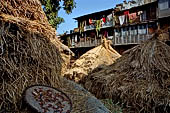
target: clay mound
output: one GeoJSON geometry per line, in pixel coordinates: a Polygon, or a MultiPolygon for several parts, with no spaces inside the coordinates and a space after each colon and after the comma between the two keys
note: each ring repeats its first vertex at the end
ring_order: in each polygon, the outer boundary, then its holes
{"type": "Polygon", "coordinates": [[[76,82],[84,82],[82,81],[81,81],[84,77],[88,75],[88,73],[89,73],[94,69],[99,66],[104,65],[109,65],[116,61],[115,60],[121,56],[120,54],[113,49],[110,45],[110,43],[109,45],[105,39],[103,43],[103,44],[99,46],[94,48],[95,49],[90,50],[84,54],[77,60],[75,62],[72,66],[70,70],[67,71],[69,72],[66,72],[64,76],[70,79],[75,81],[76,82]]]}
{"type": "Polygon", "coordinates": [[[44,23],[48,23],[48,20],[44,12],[43,11],[42,6],[39,0],[0,0],[0,13],[2,13],[14,16],[15,17],[19,17],[26,18],[30,20],[44,23]]]}
{"type": "Polygon", "coordinates": [[[152,113],[169,113],[170,107],[170,95],[169,91],[170,85],[170,47],[157,39],[160,36],[159,33],[156,33],[153,38],[127,51],[113,64],[109,66],[106,66],[102,68],[97,70],[97,69],[84,79],[85,83],[85,87],[99,98],[104,98],[108,97],[113,99],[115,103],[116,102],[123,104],[126,109],[126,112],[135,113],[143,112],[152,113]]]}

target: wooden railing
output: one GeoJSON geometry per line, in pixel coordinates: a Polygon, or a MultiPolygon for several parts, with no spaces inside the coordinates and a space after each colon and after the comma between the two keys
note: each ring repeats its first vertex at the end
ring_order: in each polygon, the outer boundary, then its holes
{"type": "MultiPolygon", "coordinates": [[[[107,22],[102,25],[101,28],[112,27],[113,25],[113,21],[109,21],[111,22],[107,22]]],[[[96,29],[96,26],[94,25],[88,25],[86,26],[85,27],[85,31],[92,30],[96,29]]]]}
{"type": "Polygon", "coordinates": [[[148,34],[146,35],[134,35],[128,36],[114,37],[113,40],[113,45],[120,45],[135,44],[139,44],[151,38],[153,36],[148,34]]]}
{"type": "Polygon", "coordinates": [[[74,44],[74,48],[79,47],[90,47],[97,46],[101,44],[101,39],[97,39],[95,40],[91,40],[81,41],[77,43],[74,44]]]}
{"type": "MultiPolygon", "coordinates": [[[[112,41],[114,46],[121,45],[137,44],[139,44],[151,38],[152,36],[153,35],[148,35],[149,34],[145,35],[134,35],[128,36],[116,37],[111,38],[113,39],[108,39],[112,41]]],[[[80,40],[82,41],[73,44],[72,48],[83,47],[90,47],[97,46],[101,44],[101,39],[95,39],[97,40],[93,39],[91,39],[89,40],[84,41],[86,40],[80,40]]]]}

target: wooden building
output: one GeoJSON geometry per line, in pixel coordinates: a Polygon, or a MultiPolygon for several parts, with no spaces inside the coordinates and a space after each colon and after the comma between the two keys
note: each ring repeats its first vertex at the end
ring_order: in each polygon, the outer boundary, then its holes
{"type": "MultiPolygon", "coordinates": [[[[78,21],[78,27],[69,34],[71,46],[69,47],[73,50],[84,52],[100,44],[101,44],[101,40],[103,36],[112,41],[112,45],[120,54],[124,51],[152,37],[153,33],[159,28],[166,25],[170,23],[168,20],[170,20],[169,18],[170,14],[170,0],[133,0],[128,2],[124,1],[124,2],[120,4],[117,4],[115,8],[113,8],[85,15],[75,18],[74,19],[78,21]]],[[[80,55],[84,53],[79,54],[80,55]]]]}
{"type": "Polygon", "coordinates": [[[170,0],[159,0],[158,3],[158,16],[160,23],[160,28],[167,27],[165,26],[170,26],[170,0]]]}

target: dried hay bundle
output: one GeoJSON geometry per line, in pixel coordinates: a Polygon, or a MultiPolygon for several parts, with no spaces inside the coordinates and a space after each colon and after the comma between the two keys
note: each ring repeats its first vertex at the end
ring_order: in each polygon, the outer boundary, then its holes
{"type": "Polygon", "coordinates": [[[1,14],[1,18],[5,21],[7,21],[12,23],[12,22],[16,23],[21,26],[23,26],[24,31],[25,30],[28,30],[30,32],[40,33],[51,39],[56,38],[55,32],[56,33],[55,29],[54,29],[50,26],[49,25],[49,24],[40,23],[35,21],[29,21],[31,20],[24,18],[16,17],[10,16],[12,15],[1,14]]]}
{"type": "Polygon", "coordinates": [[[61,75],[63,75],[70,67],[70,63],[71,55],[66,55],[68,54],[61,53],[62,58],[64,62],[63,61],[62,66],[61,75]]]}
{"type": "Polygon", "coordinates": [[[50,26],[39,23],[18,17],[14,17],[9,15],[1,14],[0,17],[0,71],[1,75],[0,80],[0,112],[23,113],[32,113],[33,111],[25,105],[22,101],[22,94],[26,87],[37,84],[46,85],[58,88],[67,94],[70,98],[73,104],[73,108],[72,112],[77,113],[93,113],[97,109],[102,109],[104,108],[103,104],[90,106],[89,105],[87,100],[92,100],[98,102],[90,93],[79,87],[76,84],[64,79],[58,75],[62,74],[61,73],[61,68],[63,61],[61,57],[60,51],[64,48],[59,46],[62,44],[56,39],[54,43],[53,40],[55,37],[55,32],[50,26]]]}
{"type": "Polygon", "coordinates": [[[0,3],[0,71],[1,75],[0,80],[0,112],[23,113],[32,113],[33,111],[25,105],[22,100],[22,94],[26,87],[37,84],[50,86],[58,88],[67,94],[70,98],[73,104],[73,108],[72,112],[77,113],[92,113],[96,110],[103,109],[107,110],[101,103],[91,96],[91,94],[76,84],[64,79],[58,75],[62,74],[61,73],[61,68],[63,64],[63,59],[60,53],[68,47],[62,45],[56,37],[55,30],[48,23],[48,21],[46,25],[46,18],[43,17],[44,13],[41,14],[42,9],[39,10],[37,7],[42,7],[38,0],[27,0],[22,1],[18,0],[1,0],[0,3]],[[99,103],[99,105],[94,105],[90,107],[87,100],[92,98],[92,100],[99,103]],[[30,11],[34,11],[32,13],[34,18],[26,14],[30,11]],[[33,10],[28,8],[32,6],[33,10]],[[24,9],[19,9],[22,7],[24,9]]]}
{"type": "Polygon", "coordinates": [[[110,46],[109,41],[108,42],[105,38],[103,41],[103,44],[91,50],[90,50],[84,54],[77,60],[75,62],[71,68],[71,69],[66,72],[64,76],[68,78],[77,82],[84,82],[80,80],[84,79],[82,78],[88,75],[88,73],[89,73],[94,69],[99,66],[104,65],[109,65],[113,63],[116,59],[120,57],[120,54],[117,52],[110,46]]]}
{"type": "Polygon", "coordinates": [[[64,62],[63,61],[62,66],[61,75],[63,75],[67,70],[70,66],[70,61],[71,57],[75,55],[68,47],[68,46],[65,45],[61,43],[58,39],[59,38],[55,38],[51,39],[51,41],[54,45],[59,46],[59,50],[61,53],[62,58],[64,62]]]}
{"type": "Polygon", "coordinates": [[[48,29],[47,29],[39,24],[28,20],[7,15],[0,15],[0,74],[1,72],[0,83],[1,88],[0,97],[0,110],[6,110],[6,112],[13,112],[19,109],[20,102],[23,91],[26,87],[35,84],[44,84],[58,87],[62,84],[59,76],[61,72],[61,65],[62,61],[61,56],[55,45],[50,42],[50,38],[56,36],[49,33],[44,35],[41,30],[48,33],[48,29]]]}
{"type": "Polygon", "coordinates": [[[39,0],[0,0],[0,12],[5,14],[12,15],[15,17],[19,17],[26,18],[30,20],[36,21],[40,22],[45,23],[47,24],[48,22],[47,18],[44,12],[43,11],[42,6],[39,0]]]}
{"type": "Polygon", "coordinates": [[[85,83],[86,88],[100,98],[105,97],[103,96],[112,98],[115,102],[119,102],[123,104],[126,108],[126,112],[135,113],[140,113],[138,112],[145,113],[170,113],[170,94],[169,90],[170,86],[170,47],[157,39],[160,36],[159,33],[156,33],[153,38],[127,51],[113,64],[105,67],[94,72],[85,79],[86,85],[85,83]]]}

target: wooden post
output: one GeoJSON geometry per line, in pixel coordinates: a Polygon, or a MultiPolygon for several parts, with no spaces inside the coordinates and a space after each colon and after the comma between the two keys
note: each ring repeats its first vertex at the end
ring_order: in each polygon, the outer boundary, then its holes
{"type": "Polygon", "coordinates": [[[139,34],[139,30],[140,26],[138,24],[137,26],[137,38],[136,42],[139,43],[139,36],[140,38],[139,34]]]}
{"type": "Polygon", "coordinates": [[[160,27],[160,22],[157,22],[158,30],[162,29],[160,27]]]}
{"type": "Polygon", "coordinates": [[[145,39],[146,41],[149,37],[149,27],[148,26],[150,25],[146,24],[146,33],[147,39],[145,39]]]}
{"type": "Polygon", "coordinates": [[[86,40],[86,33],[84,34],[85,42],[84,40],[85,46],[87,45],[86,40]]]}
{"type": "Polygon", "coordinates": [[[82,43],[81,36],[81,34],[79,37],[80,41],[80,48],[82,44],[81,43],[82,43]]]}
{"type": "Polygon", "coordinates": [[[121,44],[125,43],[124,42],[123,37],[123,28],[120,29],[121,37],[121,44]]]}
{"type": "MultiPolygon", "coordinates": [[[[95,41],[94,45],[96,46],[96,41],[97,43],[96,38],[97,40],[97,35],[95,35],[95,38],[94,43],[95,41]]],[[[98,35],[99,35],[99,34],[98,33],[98,35]]]]}
{"type": "Polygon", "coordinates": [[[114,32],[115,44],[116,45],[118,41],[116,35],[116,29],[114,29],[114,32]]]}
{"type": "Polygon", "coordinates": [[[133,42],[131,40],[132,37],[131,36],[131,25],[129,28],[129,43],[133,42]]]}

